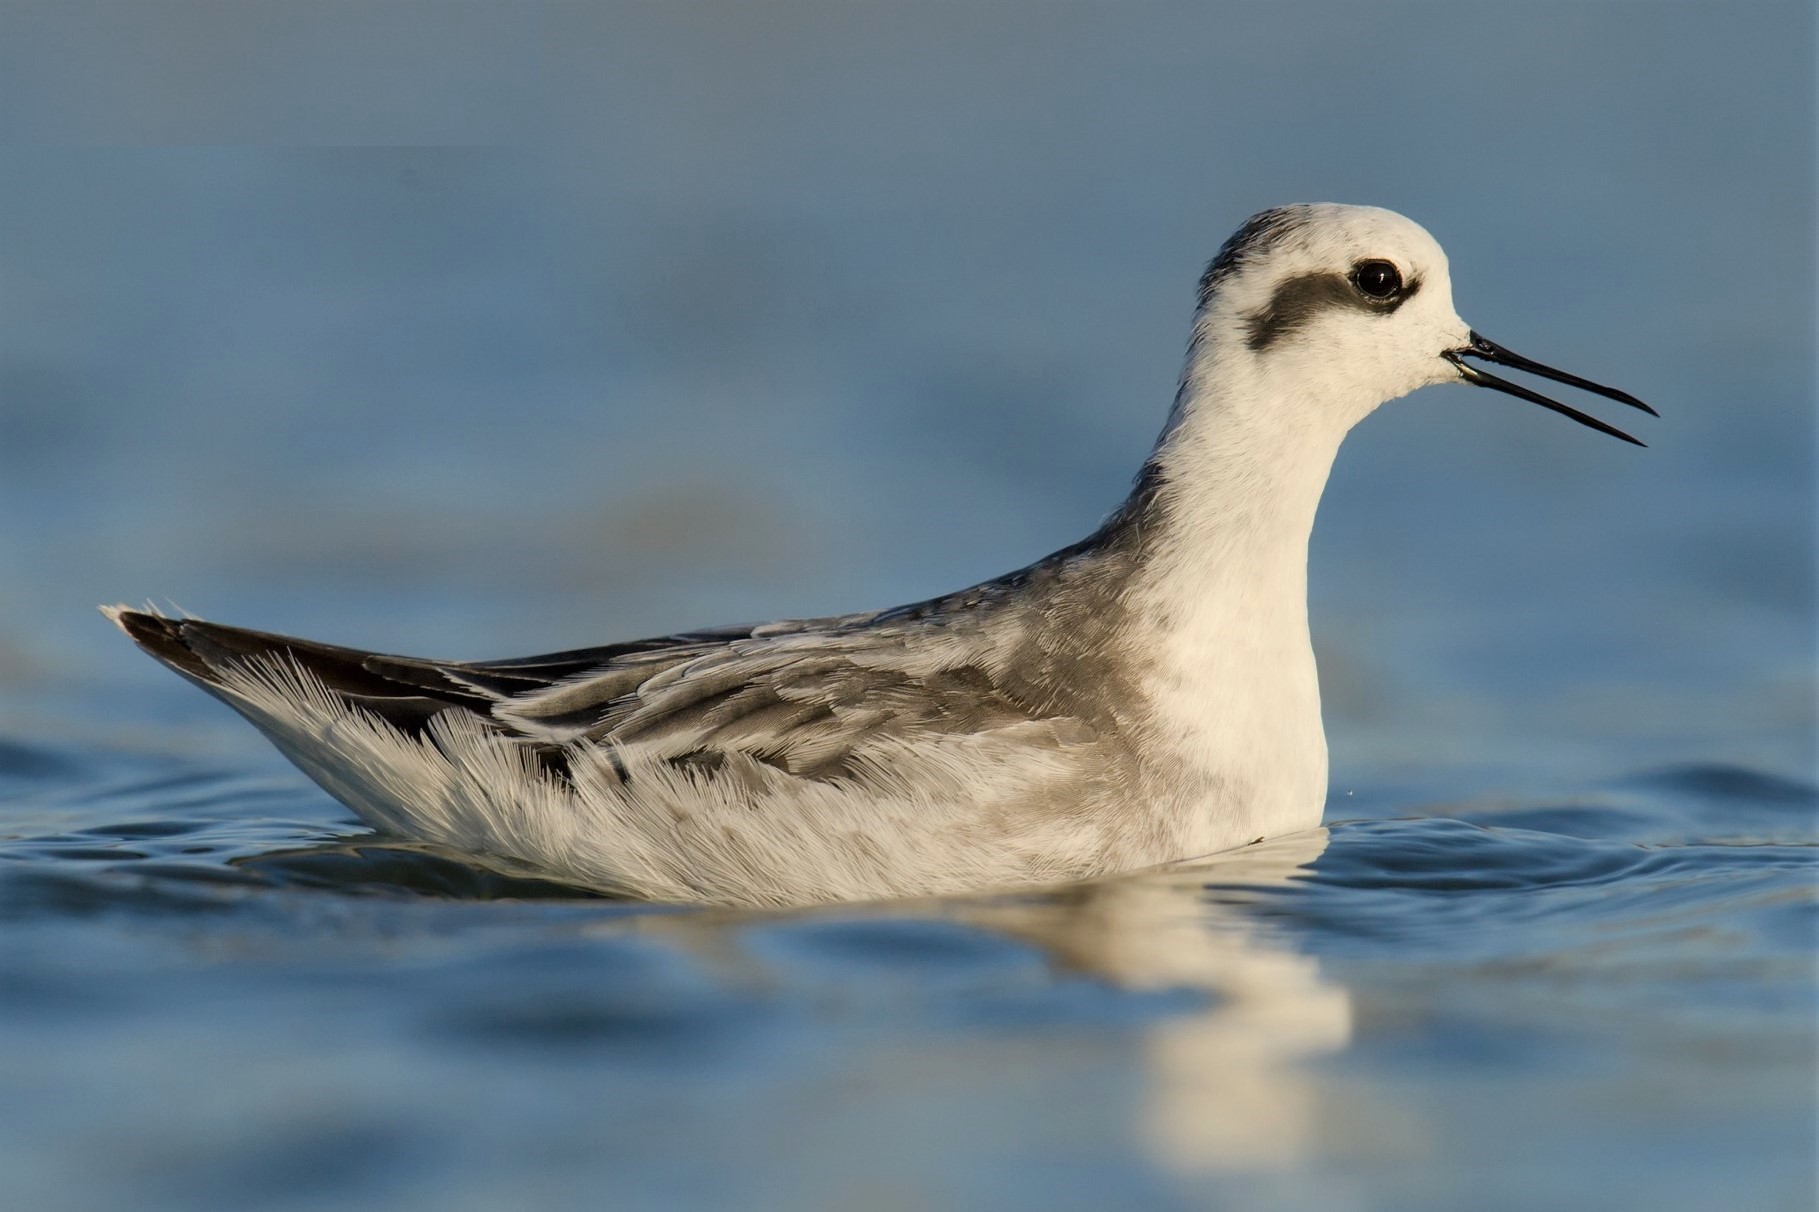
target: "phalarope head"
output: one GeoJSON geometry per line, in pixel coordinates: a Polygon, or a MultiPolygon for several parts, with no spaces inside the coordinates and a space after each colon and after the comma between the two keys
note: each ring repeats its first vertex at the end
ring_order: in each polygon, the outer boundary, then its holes
{"type": "Polygon", "coordinates": [[[1424,228],[1397,213],[1377,208],[1323,204],[1282,207],[1252,216],[1224,246],[1202,280],[1195,340],[1208,365],[1190,364],[1188,375],[1236,385],[1255,402],[1292,400],[1338,419],[1345,429],[1381,404],[1422,386],[1461,381],[1506,392],[1638,446],[1642,442],[1601,420],[1467,363],[1466,358],[1496,364],[1588,391],[1656,415],[1653,409],[1632,395],[1524,358],[1477,334],[1454,311],[1446,254],[1424,228]]]}

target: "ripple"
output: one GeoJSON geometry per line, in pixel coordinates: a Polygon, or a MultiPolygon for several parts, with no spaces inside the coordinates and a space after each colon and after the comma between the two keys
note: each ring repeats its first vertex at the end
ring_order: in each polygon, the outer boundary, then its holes
{"type": "Polygon", "coordinates": [[[1723,763],[1689,763],[1649,773],[1629,781],[1641,790],[1654,788],[1686,794],[1708,802],[1763,805],[1779,804],[1802,808],[1809,812],[1819,809],[1819,788],[1810,782],[1723,763]]]}
{"type": "Polygon", "coordinates": [[[41,857],[84,862],[107,861],[126,861],[150,857],[144,853],[123,848],[50,845],[37,848],[37,854],[41,857]]]}
{"type": "Polygon", "coordinates": [[[1341,824],[1332,828],[1332,842],[1296,893],[1272,897],[1263,911],[1299,924],[1315,951],[1396,950],[1411,954],[1524,954],[1543,956],[1607,947],[1613,938],[1653,936],[1679,946],[1720,920],[1738,939],[1738,951],[1760,956],[1786,953],[1784,940],[1802,938],[1800,909],[1813,903],[1819,850],[1809,845],[1777,843],[1699,843],[1650,845],[1430,818],[1341,824]]]}
{"type": "Polygon", "coordinates": [[[1617,880],[1648,862],[1646,853],[1631,845],[1526,829],[1483,825],[1445,818],[1342,823],[1333,827],[1334,844],[1316,863],[1314,881],[1330,886],[1366,890],[1389,889],[1405,895],[1452,895],[1487,891],[1597,884],[1617,880]]]}
{"type": "Polygon", "coordinates": [[[124,840],[168,837],[184,835],[206,827],[207,822],[191,820],[148,820],[98,826],[81,831],[100,837],[110,837],[124,840]]]}
{"type": "Polygon", "coordinates": [[[850,971],[883,967],[894,970],[952,973],[1026,966],[1032,962],[1031,952],[996,933],[939,921],[910,918],[885,918],[868,920],[831,920],[809,919],[773,928],[761,928],[746,932],[747,945],[793,963],[850,971]]]}
{"type": "Polygon", "coordinates": [[[593,988],[548,998],[518,999],[471,1007],[447,1016],[442,1029],[467,1041],[548,1049],[566,1056],[578,1049],[611,1049],[648,1064],[669,1065],[680,1059],[701,1060],[701,1051],[726,1035],[744,1034],[751,1026],[738,1006],[708,1002],[669,1002],[646,998],[610,997],[593,988]]]}
{"type": "Polygon", "coordinates": [[[68,777],[77,771],[78,765],[64,754],[42,746],[0,737],[0,779],[27,781],[44,781],[68,777]]]}
{"type": "Polygon", "coordinates": [[[714,980],[683,952],[640,939],[622,936],[563,941],[484,952],[431,977],[424,992],[437,1006],[430,1014],[431,1029],[466,1046],[478,1043],[526,1048],[566,1055],[607,1050],[624,1061],[669,1066],[681,1061],[700,1063],[708,1051],[718,1053],[762,1030],[773,1015],[769,1009],[728,982],[714,980]]]}
{"type": "Polygon", "coordinates": [[[235,859],[235,868],[275,885],[333,891],[357,895],[400,894],[459,900],[532,900],[593,901],[618,899],[599,892],[535,876],[503,873],[478,865],[472,858],[425,845],[403,842],[358,841],[338,842],[235,859]]]}
{"type": "Polygon", "coordinates": [[[1592,840],[1639,841],[1658,834],[1661,827],[1661,813],[1638,807],[1621,807],[1604,804],[1576,804],[1521,806],[1462,813],[1460,818],[1473,824],[1592,840]]]}
{"type": "Polygon", "coordinates": [[[1653,815],[1664,836],[1819,842],[1819,789],[1810,782],[1734,765],[1707,763],[1683,765],[1646,773],[1618,783],[1616,789],[1629,809],[1653,815]]]}
{"type": "Polygon", "coordinates": [[[43,865],[33,868],[20,866],[8,869],[0,885],[0,909],[15,921],[117,914],[155,918],[171,914],[188,915],[217,912],[224,905],[223,892],[251,890],[254,881],[236,877],[231,871],[217,867],[168,868],[151,872],[155,879],[101,867],[54,867],[43,865]]]}

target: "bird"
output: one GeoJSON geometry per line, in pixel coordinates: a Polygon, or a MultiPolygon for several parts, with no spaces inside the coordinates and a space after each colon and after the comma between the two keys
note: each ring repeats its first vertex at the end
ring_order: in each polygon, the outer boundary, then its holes
{"type": "Polygon", "coordinates": [[[997,579],[908,605],[856,614],[720,627],[507,660],[451,661],[382,654],[125,606],[101,608],[144,651],[234,708],[314,781],[374,829],[503,870],[526,871],[630,899],[755,909],[975,892],[1073,882],[1203,856],[1319,826],[1328,788],[1328,758],[1307,609],[1308,544],[1317,508],[1342,438],[1381,405],[1425,386],[1462,382],[1514,396],[1641,447],[1630,433],[1483,368],[1495,365],[1583,390],[1659,416],[1637,397],[1523,357],[1479,335],[1455,313],[1447,255],[1423,226],[1389,209],[1301,203],[1254,214],[1221,246],[1200,278],[1185,364],[1165,424],[1126,497],[1088,537],[997,579]]]}

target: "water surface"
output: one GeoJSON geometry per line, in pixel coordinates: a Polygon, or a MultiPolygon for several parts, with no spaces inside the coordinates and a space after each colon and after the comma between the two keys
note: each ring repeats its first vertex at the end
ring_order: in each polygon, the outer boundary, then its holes
{"type": "Polygon", "coordinates": [[[459,5],[247,6],[69,4],[0,15],[0,762],[0,1205],[25,1208],[1483,1208],[1810,1209],[1815,1202],[1814,29],[1810,4],[459,5]],[[1429,225],[1451,254],[1460,313],[1497,342],[1649,399],[1639,452],[1492,393],[1438,388],[1381,411],[1343,450],[1313,540],[1312,605],[1334,767],[1327,828],[1186,868],[1011,896],[745,916],[636,905],[497,874],[365,832],[219,706],[135,652],[92,608],[153,595],[221,620],[388,651],[489,658],[740,619],[831,613],[923,598],[1012,568],[1085,534],[1119,497],[1168,409],[1199,266],[1247,213],[1317,198],[1389,205],[1429,225]]]}
{"type": "Polygon", "coordinates": [[[1553,805],[1424,804],[1424,816],[1366,816],[1199,864],[1033,894],[760,915],[657,909],[485,873],[453,857],[360,837],[335,806],[288,778],[119,753],[17,748],[6,753],[7,805],[24,827],[0,851],[10,1097],[0,1111],[0,1170],[29,1207],[317,1205],[352,1197],[408,1206],[488,1207],[530,1199],[580,1205],[610,1182],[616,1206],[921,1206],[1200,1207],[1224,1197],[1270,1206],[1490,1206],[1797,1207],[1811,1191],[1815,788],[1718,766],[1648,770],[1553,805]]]}

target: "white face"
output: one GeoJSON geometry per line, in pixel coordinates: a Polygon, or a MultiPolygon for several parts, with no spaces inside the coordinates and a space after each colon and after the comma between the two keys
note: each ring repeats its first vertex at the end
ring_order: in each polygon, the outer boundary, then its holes
{"type": "Polygon", "coordinates": [[[1463,381],[1512,394],[1628,441],[1636,440],[1592,417],[1463,362],[1464,357],[1507,366],[1590,391],[1652,413],[1636,398],[1515,355],[1475,334],[1454,311],[1446,254],[1424,228],[1399,214],[1378,208],[1320,204],[1278,208],[1253,217],[1229,240],[1204,277],[1184,401],[1215,389],[1222,410],[1260,424],[1344,431],[1382,404],[1425,385],[1463,381]]]}
{"type": "Polygon", "coordinates": [[[1426,385],[1461,380],[1458,368],[1442,356],[1470,345],[1471,329],[1454,312],[1447,258],[1437,242],[1418,224],[1385,209],[1327,204],[1284,208],[1256,217],[1230,241],[1203,283],[1203,308],[1197,322],[1205,349],[1218,360],[1220,375],[1257,380],[1271,398],[1298,398],[1348,427],[1382,403],[1426,385]]]}

